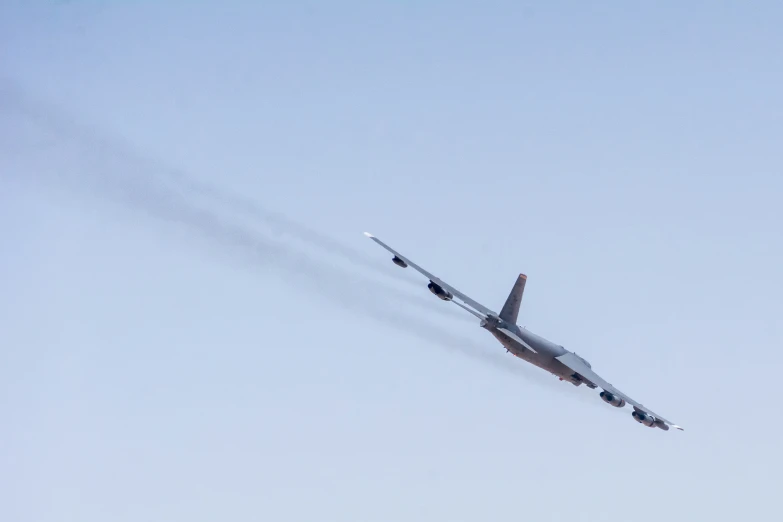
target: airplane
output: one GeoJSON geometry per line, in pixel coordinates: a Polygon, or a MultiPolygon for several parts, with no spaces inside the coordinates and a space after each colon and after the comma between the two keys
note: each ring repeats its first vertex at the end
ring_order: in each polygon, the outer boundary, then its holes
{"type": "Polygon", "coordinates": [[[525,274],[519,274],[500,313],[495,312],[477,302],[422,268],[390,247],[372,234],[365,232],[364,234],[393,255],[392,262],[402,268],[410,267],[429,279],[428,290],[441,300],[453,303],[477,317],[480,321],[480,326],[488,331],[513,355],[551,373],[563,381],[579,386],[583,384],[591,389],[601,388],[600,397],[603,401],[615,407],[622,408],[629,403],[633,408],[632,417],[639,423],[648,427],[656,427],[666,431],[671,427],[683,431],[683,428],[664,418],[631,398],[606,381],[593,371],[590,363],[580,356],[567,350],[563,347],[520,327],[516,323],[527,278],[525,274]]]}

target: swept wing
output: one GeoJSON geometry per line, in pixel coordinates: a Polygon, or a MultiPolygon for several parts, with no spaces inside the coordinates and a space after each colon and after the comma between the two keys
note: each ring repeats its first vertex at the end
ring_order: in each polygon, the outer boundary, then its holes
{"type": "Polygon", "coordinates": [[[632,405],[636,410],[641,411],[679,430],[683,430],[683,428],[662,417],[648,408],[632,399],[599,376],[578,357],[574,354],[570,352],[555,358],[563,364],[601,388],[610,393],[625,400],[627,403],[632,405]]]}
{"type": "MultiPolygon", "coordinates": [[[[392,254],[401,260],[406,264],[426,277],[431,281],[449,292],[455,297],[464,302],[469,308],[459,303],[455,302],[457,305],[483,320],[492,319],[497,321],[499,318],[497,313],[474,300],[457,289],[424,269],[401,254],[370,233],[366,232],[364,234],[392,254]]],[[[537,353],[535,349],[526,342],[513,331],[501,325],[497,329],[532,352],[537,353]]],[[[516,329],[516,324],[511,327],[516,329]]]]}

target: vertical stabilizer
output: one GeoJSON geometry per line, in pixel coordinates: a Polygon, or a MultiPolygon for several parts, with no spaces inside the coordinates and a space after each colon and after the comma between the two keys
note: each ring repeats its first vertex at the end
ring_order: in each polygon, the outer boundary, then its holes
{"type": "Polygon", "coordinates": [[[499,315],[500,318],[512,324],[516,324],[526,282],[526,275],[520,274],[511,291],[499,315]]]}

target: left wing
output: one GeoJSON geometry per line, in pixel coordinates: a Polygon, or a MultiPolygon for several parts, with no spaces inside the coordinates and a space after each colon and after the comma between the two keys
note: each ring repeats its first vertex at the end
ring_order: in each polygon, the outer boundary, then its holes
{"type": "Polygon", "coordinates": [[[385,249],[403,261],[408,265],[428,278],[434,283],[442,287],[467,304],[480,312],[485,316],[498,317],[498,314],[470,298],[452,286],[446,283],[417,265],[402,255],[368,232],[363,233],[385,249]]]}
{"type": "Polygon", "coordinates": [[[570,352],[555,358],[572,370],[581,375],[596,385],[601,387],[606,391],[623,399],[637,409],[679,430],[683,430],[683,428],[665,419],[641,404],[635,401],[596,374],[587,364],[574,354],[570,352]]]}
{"type": "MultiPolygon", "coordinates": [[[[500,321],[498,314],[481,304],[466,295],[422,268],[368,232],[363,233],[378,244],[418,272],[422,274],[434,283],[446,290],[472,308],[473,310],[455,301],[451,301],[482,320],[491,319],[496,322],[500,321]]],[[[506,327],[502,324],[497,324],[496,329],[534,353],[538,353],[530,344],[526,342],[515,332],[506,327]]],[[[519,328],[515,325],[512,325],[514,329],[519,328]]]]}

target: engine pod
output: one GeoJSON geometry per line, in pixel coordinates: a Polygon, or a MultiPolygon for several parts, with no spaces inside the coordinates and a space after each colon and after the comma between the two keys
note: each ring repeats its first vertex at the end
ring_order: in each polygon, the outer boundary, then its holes
{"type": "Polygon", "coordinates": [[[601,399],[605,402],[613,406],[618,407],[624,407],[626,403],[625,400],[610,393],[606,391],[602,391],[600,394],[601,399]]]}
{"type": "Polygon", "coordinates": [[[453,295],[449,292],[444,289],[439,285],[431,281],[428,285],[428,290],[439,298],[445,301],[450,301],[453,299],[453,295]]]}
{"type": "Polygon", "coordinates": [[[406,262],[397,256],[394,256],[392,260],[393,263],[400,267],[405,268],[408,266],[406,262]]]}
{"type": "Polygon", "coordinates": [[[651,416],[639,411],[635,411],[631,413],[633,417],[637,422],[649,427],[654,427],[656,424],[656,419],[651,416]]]}

